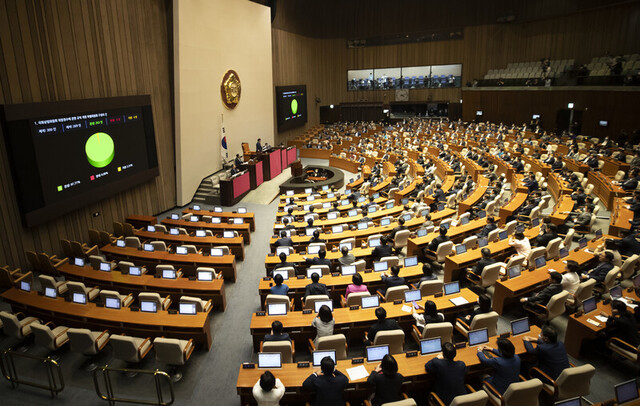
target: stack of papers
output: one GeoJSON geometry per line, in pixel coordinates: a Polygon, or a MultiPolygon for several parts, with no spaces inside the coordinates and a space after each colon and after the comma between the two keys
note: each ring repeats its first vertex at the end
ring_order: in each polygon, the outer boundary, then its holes
{"type": "Polygon", "coordinates": [[[638,306],[636,304],[632,304],[634,303],[629,299],[625,297],[621,297],[621,298],[616,299],[619,300],[623,302],[629,307],[632,309],[634,309],[638,306]]]}
{"type": "Polygon", "coordinates": [[[404,312],[406,312],[411,313],[412,311],[412,307],[408,305],[407,306],[406,304],[402,306],[401,310],[404,312]]]}
{"type": "Polygon", "coordinates": [[[601,322],[606,323],[606,322],[608,319],[608,317],[599,315],[595,316],[595,318],[601,322]]]}
{"type": "Polygon", "coordinates": [[[455,298],[448,299],[455,305],[458,306],[463,305],[469,303],[464,297],[457,297],[455,298]]]}
{"type": "Polygon", "coordinates": [[[366,378],[370,375],[369,374],[366,369],[363,365],[362,365],[355,367],[346,369],[346,371],[349,377],[350,381],[360,380],[361,379],[366,378]]]}

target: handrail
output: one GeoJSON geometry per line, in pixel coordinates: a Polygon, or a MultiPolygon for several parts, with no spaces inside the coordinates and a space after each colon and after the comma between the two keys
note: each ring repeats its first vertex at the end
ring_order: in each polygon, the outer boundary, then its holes
{"type": "Polygon", "coordinates": [[[53,399],[57,394],[63,390],[65,386],[61,369],[59,365],[55,360],[48,356],[44,358],[30,354],[17,352],[10,348],[4,351],[0,357],[0,370],[4,378],[11,382],[12,388],[16,388],[21,384],[47,390],[51,393],[53,399]],[[45,365],[48,381],[46,385],[41,383],[20,379],[14,361],[14,357],[25,358],[39,361],[45,365]]]}
{"type": "Polygon", "coordinates": [[[108,405],[114,405],[118,402],[150,405],[165,406],[172,405],[175,401],[175,395],[172,381],[169,375],[165,372],[158,370],[121,369],[111,368],[107,365],[105,365],[96,369],[93,374],[94,386],[98,397],[110,403],[108,405]],[[134,399],[115,397],[110,372],[123,373],[127,373],[153,375],[155,383],[157,400],[134,399]],[[163,378],[168,384],[170,398],[166,403],[163,398],[163,378]],[[100,387],[100,374],[102,374],[102,379],[104,383],[106,392],[103,394],[100,387]]]}

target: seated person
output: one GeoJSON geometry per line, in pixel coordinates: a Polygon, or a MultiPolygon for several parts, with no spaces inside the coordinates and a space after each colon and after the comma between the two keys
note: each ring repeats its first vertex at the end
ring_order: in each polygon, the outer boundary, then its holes
{"type": "Polygon", "coordinates": [[[569,217],[565,223],[565,227],[572,228],[578,226],[588,226],[591,221],[592,214],[593,208],[586,206],[581,209],[577,209],[577,217],[575,214],[569,217]]]}
{"type": "Polygon", "coordinates": [[[577,262],[573,260],[567,260],[565,266],[565,271],[562,276],[562,280],[561,284],[564,290],[568,291],[572,296],[578,288],[581,281],[582,270],[577,262]]]}
{"type": "Polygon", "coordinates": [[[280,380],[274,377],[274,375],[269,371],[265,371],[261,376],[254,386],[252,392],[254,398],[257,402],[258,406],[263,406],[278,405],[285,392],[285,388],[280,380]]]}
{"type": "Polygon", "coordinates": [[[536,238],[535,246],[540,247],[546,247],[550,241],[554,239],[559,237],[557,233],[557,226],[552,223],[545,227],[547,231],[536,238]]]}
{"type": "Polygon", "coordinates": [[[397,232],[402,230],[406,230],[408,228],[404,225],[405,223],[405,221],[403,217],[401,217],[398,219],[398,223],[399,225],[397,227],[393,228],[390,234],[390,237],[392,240],[395,239],[395,236],[397,232]]]}
{"type": "Polygon", "coordinates": [[[381,280],[385,283],[386,287],[378,290],[384,296],[388,288],[398,286],[406,285],[406,281],[403,277],[399,277],[400,268],[396,264],[390,268],[390,274],[386,271],[381,274],[381,280]]]}
{"type": "Polygon", "coordinates": [[[449,239],[446,235],[448,231],[446,227],[442,226],[440,226],[439,231],[439,235],[435,238],[427,245],[426,249],[434,253],[438,250],[437,249],[441,243],[449,241],[449,239]]]}
{"type": "MultiPolygon", "coordinates": [[[[512,238],[509,239],[509,245],[513,247],[516,251],[518,255],[522,255],[527,258],[531,250],[531,246],[529,240],[525,237],[523,232],[519,232],[517,231],[512,238]]],[[[526,265],[526,259],[525,260],[525,267],[526,265]]]]}
{"type": "Polygon", "coordinates": [[[492,312],[493,311],[491,302],[491,298],[486,294],[483,293],[478,296],[477,302],[478,306],[474,308],[472,313],[463,317],[462,319],[466,324],[470,325],[470,324],[475,316],[492,312]]]}
{"type": "Polygon", "coordinates": [[[275,265],[273,269],[277,269],[285,267],[294,267],[294,264],[292,263],[287,262],[287,256],[285,253],[281,252],[279,255],[279,258],[281,262],[275,265]]]}
{"type": "Polygon", "coordinates": [[[288,333],[283,333],[283,324],[278,320],[272,321],[272,326],[270,334],[266,334],[263,341],[292,341],[288,333]]]}
{"type": "Polygon", "coordinates": [[[329,295],[328,290],[325,284],[319,283],[319,273],[312,273],[311,278],[312,283],[308,284],[305,288],[305,293],[304,298],[311,295],[329,295]]]}
{"type": "Polygon", "coordinates": [[[492,264],[496,263],[496,260],[491,257],[491,252],[489,248],[483,247],[481,251],[482,258],[477,262],[475,266],[471,268],[471,271],[477,275],[481,275],[485,267],[492,264]]]}
{"type": "Polygon", "coordinates": [[[374,313],[378,321],[372,325],[368,331],[367,338],[368,340],[367,345],[370,345],[374,342],[376,334],[380,331],[399,330],[401,328],[398,323],[395,319],[386,319],[387,314],[386,310],[382,307],[376,308],[374,313]]]}
{"type": "Polygon", "coordinates": [[[607,251],[603,251],[599,256],[599,262],[597,266],[585,276],[583,276],[583,279],[589,278],[594,279],[598,282],[604,282],[608,272],[612,270],[614,266],[612,262],[614,258],[613,252],[607,251]]]}
{"type": "Polygon", "coordinates": [[[306,256],[302,258],[304,258],[307,265],[326,265],[330,267],[331,267],[331,261],[325,257],[327,253],[326,250],[321,248],[319,252],[318,253],[318,257],[308,258],[306,256]]]}
{"type": "Polygon", "coordinates": [[[412,307],[412,315],[416,321],[416,325],[421,331],[428,323],[439,323],[444,321],[444,316],[441,312],[440,314],[434,301],[427,300],[424,307],[418,304],[417,303],[418,310],[423,310],[423,314],[418,314],[414,307],[412,307]]]}
{"type": "Polygon", "coordinates": [[[345,299],[347,299],[351,293],[362,292],[367,292],[368,294],[368,289],[366,285],[364,285],[362,276],[358,273],[357,273],[352,276],[352,283],[347,286],[345,295],[345,299]]]}
{"type": "Polygon", "coordinates": [[[327,356],[321,360],[320,370],[317,370],[304,381],[302,387],[315,392],[315,399],[312,404],[315,406],[346,406],[343,397],[343,393],[349,381],[348,377],[339,371],[335,369],[335,363],[331,357],[327,356]]]}
{"type": "Polygon", "coordinates": [[[579,207],[583,207],[585,205],[587,196],[584,191],[583,187],[579,187],[575,192],[570,195],[571,199],[574,200],[574,205],[572,211],[576,211],[579,207]]]}
{"type": "Polygon", "coordinates": [[[287,232],[283,230],[281,230],[280,234],[280,238],[274,242],[274,246],[276,247],[285,246],[291,247],[293,246],[293,242],[291,238],[287,236],[287,232]]]}
{"type": "Polygon", "coordinates": [[[349,265],[353,264],[356,260],[353,254],[350,253],[348,247],[344,245],[341,249],[341,252],[342,256],[338,258],[338,262],[342,265],[349,265]]]}
{"type": "Polygon", "coordinates": [[[640,181],[640,171],[637,169],[633,169],[630,173],[630,175],[628,179],[624,181],[620,184],[623,190],[627,191],[631,191],[636,190],[640,181]]]}
{"type": "Polygon", "coordinates": [[[385,235],[381,237],[379,246],[374,248],[372,255],[372,261],[380,261],[380,259],[384,257],[393,255],[393,247],[389,243],[389,237],[385,235]]]}
{"type": "Polygon", "coordinates": [[[433,220],[432,222],[430,213],[428,213],[424,216],[423,227],[429,227],[434,225],[433,220]]]}
{"type": "MultiPolygon", "coordinates": [[[[537,361],[537,365],[540,370],[555,381],[564,369],[569,368],[570,366],[566,350],[564,344],[557,340],[557,333],[554,327],[547,325],[542,328],[542,332],[538,338],[527,336],[523,337],[524,346],[528,354],[536,355],[537,361]],[[537,344],[535,348],[532,343],[537,344]]],[[[550,383],[544,376],[534,376],[546,383],[550,383]]]]}
{"type": "Polygon", "coordinates": [[[375,393],[371,401],[372,406],[379,406],[393,402],[398,401],[402,399],[402,385],[404,378],[402,374],[398,373],[398,363],[392,355],[386,354],[378,365],[371,373],[367,379],[367,383],[375,388],[375,393]]]}
{"type": "Polygon", "coordinates": [[[490,232],[498,228],[494,217],[492,216],[488,216],[487,219],[487,223],[481,230],[477,235],[478,238],[487,237],[490,232]]]}
{"type": "Polygon", "coordinates": [[[457,351],[454,345],[447,342],[442,345],[442,353],[425,364],[425,370],[429,375],[434,377],[433,382],[431,386],[432,390],[446,406],[448,406],[456,396],[467,394],[467,390],[464,384],[467,367],[463,361],[455,361],[457,351]]]}
{"type": "Polygon", "coordinates": [[[326,240],[320,238],[320,233],[318,229],[316,229],[313,233],[312,237],[310,238],[309,243],[326,243],[326,240]]]}
{"type": "Polygon", "coordinates": [[[562,280],[562,275],[558,272],[550,272],[550,284],[538,293],[531,297],[525,297],[520,299],[520,301],[524,306],[538,304],[544,306],[546,306],[551,298],[553,296],[563,291],[563,288],[561,284],[562,280]]]}
{"type": "Polygon", "coordinates": [[[612,309],[612,315],[607,320],[606,324],[607,328],[606,333],[608,339],[614,337],[624,341],[634,347],[640,346],[640,337],[638,333],[638,325],[634,316],[631,312],[629,312],[625,303],[619,300],[614,300],[611,305],[612,309]]]}
{"type": "Polygon", "coordinates": [[[533,209],[538,206],[537,205],[534,200],[532,197],[528,198],[526,204],[518,209],[517,212],[518,219],[522,221],[528,220],[527,216],[530,216],[533,209]]]}
{"type": "Polygon", "coordinates": [[[290,219],[286,217],[285,216],[282,220],[283,225],[285,230],[289,230],[291,229],[295,230],[295,226],[292,224],[290,219]]]}
{"type": "Polygon", "coordinates": [[[519,377],[521,362],[519,357],[515,352],[515,347],[507,338],[498,338],[497,343],[498,348],[497,350],[487,346],[478,346],[477,351],[477,355],[481,363],[494,369],[493,375],[485,381],[498,391],[502,396],[510,384],[519,381],[519,377]],[[498,356],[489,358],[482,352],[485,350],[489,351],[498,356]]]}
{"type": "Polygon", "coordinates": [[[318,339],[322,337],[333,335],[335,323],[332,313],[331,309],[326,305],[322,305],[318,311],[317,315],[312,322],[312,326],[316,328],[316,337],[314,340],[314,345],[317,346],[318,344],[318,339]]]}
{"type": "Polygon", "coordinates": [[[420,287],[419,286],[421,282],[428,281],[437,280],[437,276],[433,274],[433,269],[429,263],[423,263],[422,267],[423,275],[416,286],[420,287]]]}
{"type": "Polygon", "coordinates": [[[270,294],[281,295],[287,295],[289,290],[289,289],[288,285],[284,284],[283,283],[284,279],[282,275],[278,274],[272,279],[274,279],[275,285],[270,288],[270,294]]]}
{"type": "Polygon", "coordinates": [[[638,241],[637,236],[633,232],[629,230],[623,229],[621,233],[622,238],[618,240],[614,240],[620,254],[627,257],[636,254],[640,253],[640,241],[638,241]]]}

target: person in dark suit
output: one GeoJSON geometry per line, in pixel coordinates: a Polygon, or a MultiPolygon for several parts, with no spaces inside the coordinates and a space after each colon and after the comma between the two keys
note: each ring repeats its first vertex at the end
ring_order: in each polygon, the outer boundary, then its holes
{"type": "Polygon", "coordinates": [[[603,282],[607,276],[608,272],[612,270],[614,266],[612,262],[614,258],[613,253],[609,251],[602,251],[599,256],[599,264],[590,272],[586,276],[582,276],[586,279],[587,278],[594,279],[599,282],[603,282]]]}
{"type": "Polygon", "coordinates": [[[487,266],[496,263],[496,260],[491,257],[491,252],[489,248],[483,247],[481,251],[482,258],[477,262],[475,266],[471,268],[471,271],[477,275],[481,275],[483,270],[487,266]]]}
{"type": "Polygon", "coordinates": [[[510,384],[519,381],[519,377],[521,362],[519,356],[515,354],[515,347],[507,338],[498,338],[497,343],[498,348],[497,350],[487,346],[478,346],[477,351],[477,355],[481,363],[494,369],[493,375],[485,381],[493,387],[502,395],[506,391],[510,384]],[[498,356],[489,358],[482,352],[485,350],[489,351],[498,356]]]}
{"type": "Polygon", "coordinates": [[[388,288],[397,286],[401,286],[406,285],[406,281],[403,277],[399,277],[400,268],[396,264],[390,268],[390,275],[385,271],[381,276],[382,281],[385,283],[386,287],[383,289],[379,289],[380,293],[384,296],[388,288]]]}
{"type": "Polygon", "coordinates": [[[272,328],[270,334],[266,334],[263,341],[292,341],[288,333],[283,333],[283,324],[279,320],[275,320],[272,324],[272,328]]]}
{"type": "Polygon", "coordinates": [[[426,281],[430,281],[437,280],[437,276],[433,274],[433,269],[429,263],[423,263],[422,267],[423,275],[418,282],[419,283],[415,286],[419,286],[422,282],[426,281]]]}
{"type": "Polygon", "coordinates": [[[261,144],[261,138],[258,138],[256,144],[256,152],[259,152],[263,150],[263,148],[261,144]]]}
{"type": "Polygon", "coordinates": [[[477,235],[478,238],[485,237],[487,237],[490,232],[498,228],[494,217],[492,216],[488,216],[487,219],[487,223],[481,230],[477,235]]]}
{"type": "Polygon", "coordinates": [[[375,247],[372,253],[372,261],[378,261],[382,258],[388,256],[393,256],[393,249],[389,243],[389,236],[382,236],[380,240],[380,245],[377,247],[375,247]]]}
{"type": "Polygon", "coordinates": [[[466,371],[466,366],[464,362],[455,360],[457,352],[453,344],[446,342],[442,348],[442,353],[425,364],[425,371],[431,376],[433,376],[432,392],[434,392],[446,406],[448,406],[456,396],[467,394],[466,388],[464,384],[466,371]]]}
{"type": "Polygon", "coordinates": [[[536,238],[535,246],[540,247],[546,247],[550,241],[558,237],[557,230],[557,226],[554,224],[549,224],[546,228],[546,232],[536,238]]]}
{"type": "Polygon", "coordinates": [[[332,358],[327,356],[321,360],[321,368],[317,370],[304,381],[302,387],[308,390],[314,391],[316,394],[313,406],[344,406],[343,393],[349,381],[346,375],[335,369],[335,363],[332,358]]]}
{"type": "Polygon", "coordinates": [[[294,264],[292,263],[287,262],[287,255],[283,252],[279,254],[280,263],[275,265],[273,269],[277,269],[285,267],[294,267],[294,264]]]}
{"type": "Polygon", "coordinates": [[[553,296],[563,291],[562,284],[561,286],[562,278],[562,274],[558,272],[550,272],[550,284],[541,291],[535,295],[531,297],[526,298],[521,298],[520,301],[524,305],[531,305],[538,304],[546,306],[551,298],[553,296]]]}
{"type": "Polygon", "coordinates": [[[329,295],[328,290],[325,284],[319,283],[319,273],[312,273],[311,278],[312,283],[308,284],[305,288],[305,293],[304,297],[312,295],[329,295]]]}
{"type": "Polygon", "coordinates": [[[284,217],[282,220],[283,226],[284,224],[284,229],[287,230],[295,229],[296,228],[292,223],[291,225],[291,221],[288,217],[284,217]]]}
{"type": "Polygon", "coordinates": [[[308,258],[304,257],[305,261],[307,265],[326,265],[330,267],[331,267],[331,262],[330,260],[326,258],[326,250],[321,248],[319,252],[318,253],[318,257],[308,258]]]}
{"type": "Polygon", "coordinates": [[[446,235],[448,231],[446,227],[440,226],[439,230],[439,234],[440,235],[435,238],[427,245],[426,249],[435,253],[438,247],[441,243],[449,241],[449,239],[446,235]]]}
{"type": "Polygon", "coordinates": [[[614,241],[617,247],[619,252],[622,256],[631,256],[635,254],[640,253],[640,243],[637,239],[635,235],[629,230],[622,230],[621,234],[623,238],[614,241]]]}
{"type": "Polygon", "coordinates": [[[280,233],[280,237],[274,244],[275,247],[285,246],[289,247],[293,247],[293,242],[291,238],[287,236],[287,234],[283,229],[280,233]]]}
{"type": "Polygon", "coordinates": [[[628,179],[621,183],[620,187],[621,186],[623,190],[627,191],[631,191],[636,190],[640,181],[640,175],[637,170],[632,170],[634,171],[631,171],[629,179],[628,179]]]}
{"type": "Polygon", "coordinates": [[[612,309],[612,315],[608,318],[606,323],[607,329],[606,334],[608,339],[614,337],[624,341],[634,347],[637,347],[640,343],[640,337],[638,333],[638,325],[634,316],[634,315],[629,312],[625,303],[619,300],[614,300],[611,305],[612,309]]]}
{"type": "MultiPolygon", "coordinates": [[[[557,341],[557,332],[551,325],[543,327],[540,338],[535,338],[528,336],[523,337],[524,346],[528,354],[536,355],[538,368],[544,373],[554,380],[556,380],[563,370],[570,367],[569,361],[565,347],[563,343],[557,341]],[[531,343],[537,343],[536,347],[531,343]]],[[[543,376],[534,376],[546,383],[551,383],[543,376]]]]}
{"type": "Polygon", "coordinates": [[[371,401],[372,406],[380,406],[387,403],[401,400],[402,385],[404,378],[402,374],[398,373],[398,363],[392,355],[386,354],[379,365],[372,371],[367,380],[367,383],[375,388],[375,394],[371,401]]]}
{"type": "Polygon", "coordinates": [[[577,208],[582,207],[585,205],[587,196],[584,191],[583,187],[579,187],[575,192],[570,195],[571,199],[575,202],[572,210],[575,211],[577,208]]]}
{"type": "Polygon", "coordinates": [[[517,174],[518,173],[522,173],[524,170],[524,166],[521,160],[517,159],[516,158],[512,164],[513,167],[517,174]]]}
{"type": "Polygon", "coordinates": [[[281,295],[287,295],[289,290],[289,289],[288,285],[284,284],[284,279],[282,275],[280,274],[276,274],[273,278],[275,285],[271,287],[269,292],[270,294],[281,295]]]}
{"type": "Polygon", "coordinates": [[[235,166],[239,168],[242,164],[242,162],[241,158],[239,154],[236,154],[234,161],[235,166]]]}
{"type": "Polygon", "coordinates": [[[478,297],[477,301],[478,307],[474,308],[471,314],[468,315],[463,318],[466,324],[470,325],[474,317],[481,314],[485,314],[493,311],[491,303],[491,299],[487,294],[482,293],[478,297]]]}
{"type": "Polygon", "coordinates": [[[525,178],[524,185],[524,186],[528,188],[528,193],[530,194],[533,192],[538,190],[539,186],[538,182],[535,178],[534,174],[530,171],[526,180],[525,178]]]}
{"type": "Polygon", "coordinates": [[[599,163],[597,157],[593,154],[591,154],[585,161],[586,164],[593,170],[597,170],[599,166],[599,163]]]}
{"type": "Polygon", "coordinates": [[[437,184],[436,187],[435,192],[434,190],[433,195],[435,202],[436,206],[437,204],[437,203],[446,201],[446,197],[441,184],[437,184]]]}
{"type": "Polygon", "coordinates": [[[313,234],[309,241],[311,243],[325,243],[326,241],[325,239],[321,239],[320,237],[320,233],[318,229],[316,229],[313,233],[313,234]]]}
{"type": "Polygon", "coordinates": [[[386,310],[382,307],[375,308],[375,315],[378,321],[372,325],[368,331],[366,343],[370,346],[373,342],[377,333],[381,331],[397,330],[401,328],[398,323],[395,319],[386,319],[387,314],[386,310]]]}
{"type": "Polygon", "coordinates": [[[405,223],[405,221],[403,217],[401,217],[398,219],[398,223],[399,225],[397,227],[393,228],[390,234],[390,238],[393,239],[394,239],[397,232],[402,230],[406,230],[408,228],[404,225],[405,223]]]}

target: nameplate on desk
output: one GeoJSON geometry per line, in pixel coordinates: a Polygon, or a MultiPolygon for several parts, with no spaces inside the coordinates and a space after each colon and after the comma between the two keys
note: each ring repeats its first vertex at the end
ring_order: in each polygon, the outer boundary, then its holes
{"type": "Polygon", "coordinates": [[[168,314],[173,315],[178,314],[177,310],[173,309],[169,309],[168,312],[168,314]]]}
{"type": "Polygon", "coordinates": [[[365,275],[366,273],[370,273],[373,271],[370,269],[368,269],[364,271],[365,275]]]}
{"type": "Polygon", "coordinates": [[[272,279],[269,277],[263,277],[262,280],[264,281],[268,281],[272,279]]]}
{"type": "Polygon", "coordinates": [[[436,292],[434,295],[434,297],[441,297],[443,296],[443,292],[436,292]]]}
{"type": "Polygon", "coordinates": [[[403,300],[401,299],[396,299],[398,300],[394,300],[393,303],[395,305],[402,304],[403,302],[403,300]]]}
{"type": "Polygon", "coordinates": [[[297,279],[305,279],[306,276],[304,275],[297,275],[297,279]]]}
{"type": "Polygon", "coordinates": [[[243,363],[242,366],[243,369],[255,369],[256,365],[253,363],[243,363]]]}
{"type": "Polygon", "coordinates": [[[297,365],[298,368],[306,368],[310,367],[310,362],[298,362],[297,365]]]}
{"type": "Polygon", "coordinates": [[[305,309],[301,312],[304,314],[311,314],[312,312],[312,310],[310,309],[305,309]]]}
{"type": "Polygon", "coordinates": [[[133,307],[130,307],[130,311],[139,311],[139,307],[135,306],[131,306],[133,307]]]}
{"type": "Polygon", "coordinates": [[[333,275],[331,276],[336,277],[342,275],[338,272],[335,272],[331,274],[333,275]]]}
{"type": "Polygon", "coordinates": [[[72,301],[72,297],[70,296],[65,296],[64,299],[65,302],[70,302],[72,301]]]}
{"type": "Polygon", "coordinates": [[[273,253],[268,253],[268,256],[271,257],[275,256],[275,254],[273,253]]]}
{"type": "Polygon", "coordinates": [[[407,352],[406,353],[406,358],[416,357],[418,354],[418,352],[416,351],[409,351],[407,352]]]}
{"type": "Polygon", "coordinates": [[[187,278],[191,281],[195,281],[197,278],[194,276],[190,276],[187,278]]]}
{"type": "Polygon", "coordinates": [[[510,333],[508,332],[507,332],[500,334],[500,337],[503,338],[508,338],[510,337],[510,333]]]}
{"type": "Polygon", "coordinates": [[[348,308],[351,310],[358,310],[360,306],[358,305],[353,305],[348,308]]]}
{"type": "Polygon", "coordinates": [[[353,358],[352,360],[352,364],[363,364],[364,362],[364,358],[360,357],[358,358],[353,358]]]}
{"type": "Polygon", "coordinates": [[[458,349],[465,348],[466,346],[466,342],[460,342],[455,344],[455,348],[458,349]]]}
{"type": "Polygon", "coordinates": [[[257,313],[256,311],[256,316],[265,316],[266,314],[266,312],[264,311],[258,311],[257,313]]]}
{"type": "Polygon", "coordinates": [[[159,274],[154,274],[154,278],[161,278],[161,275],[159,274]]]}
{"type": "Polygon", "coordinates": [[[104,304],[100,302],[97,302],[96,305],[96,307],[100,307],[100,308],[104,307],[104,304]]]}

